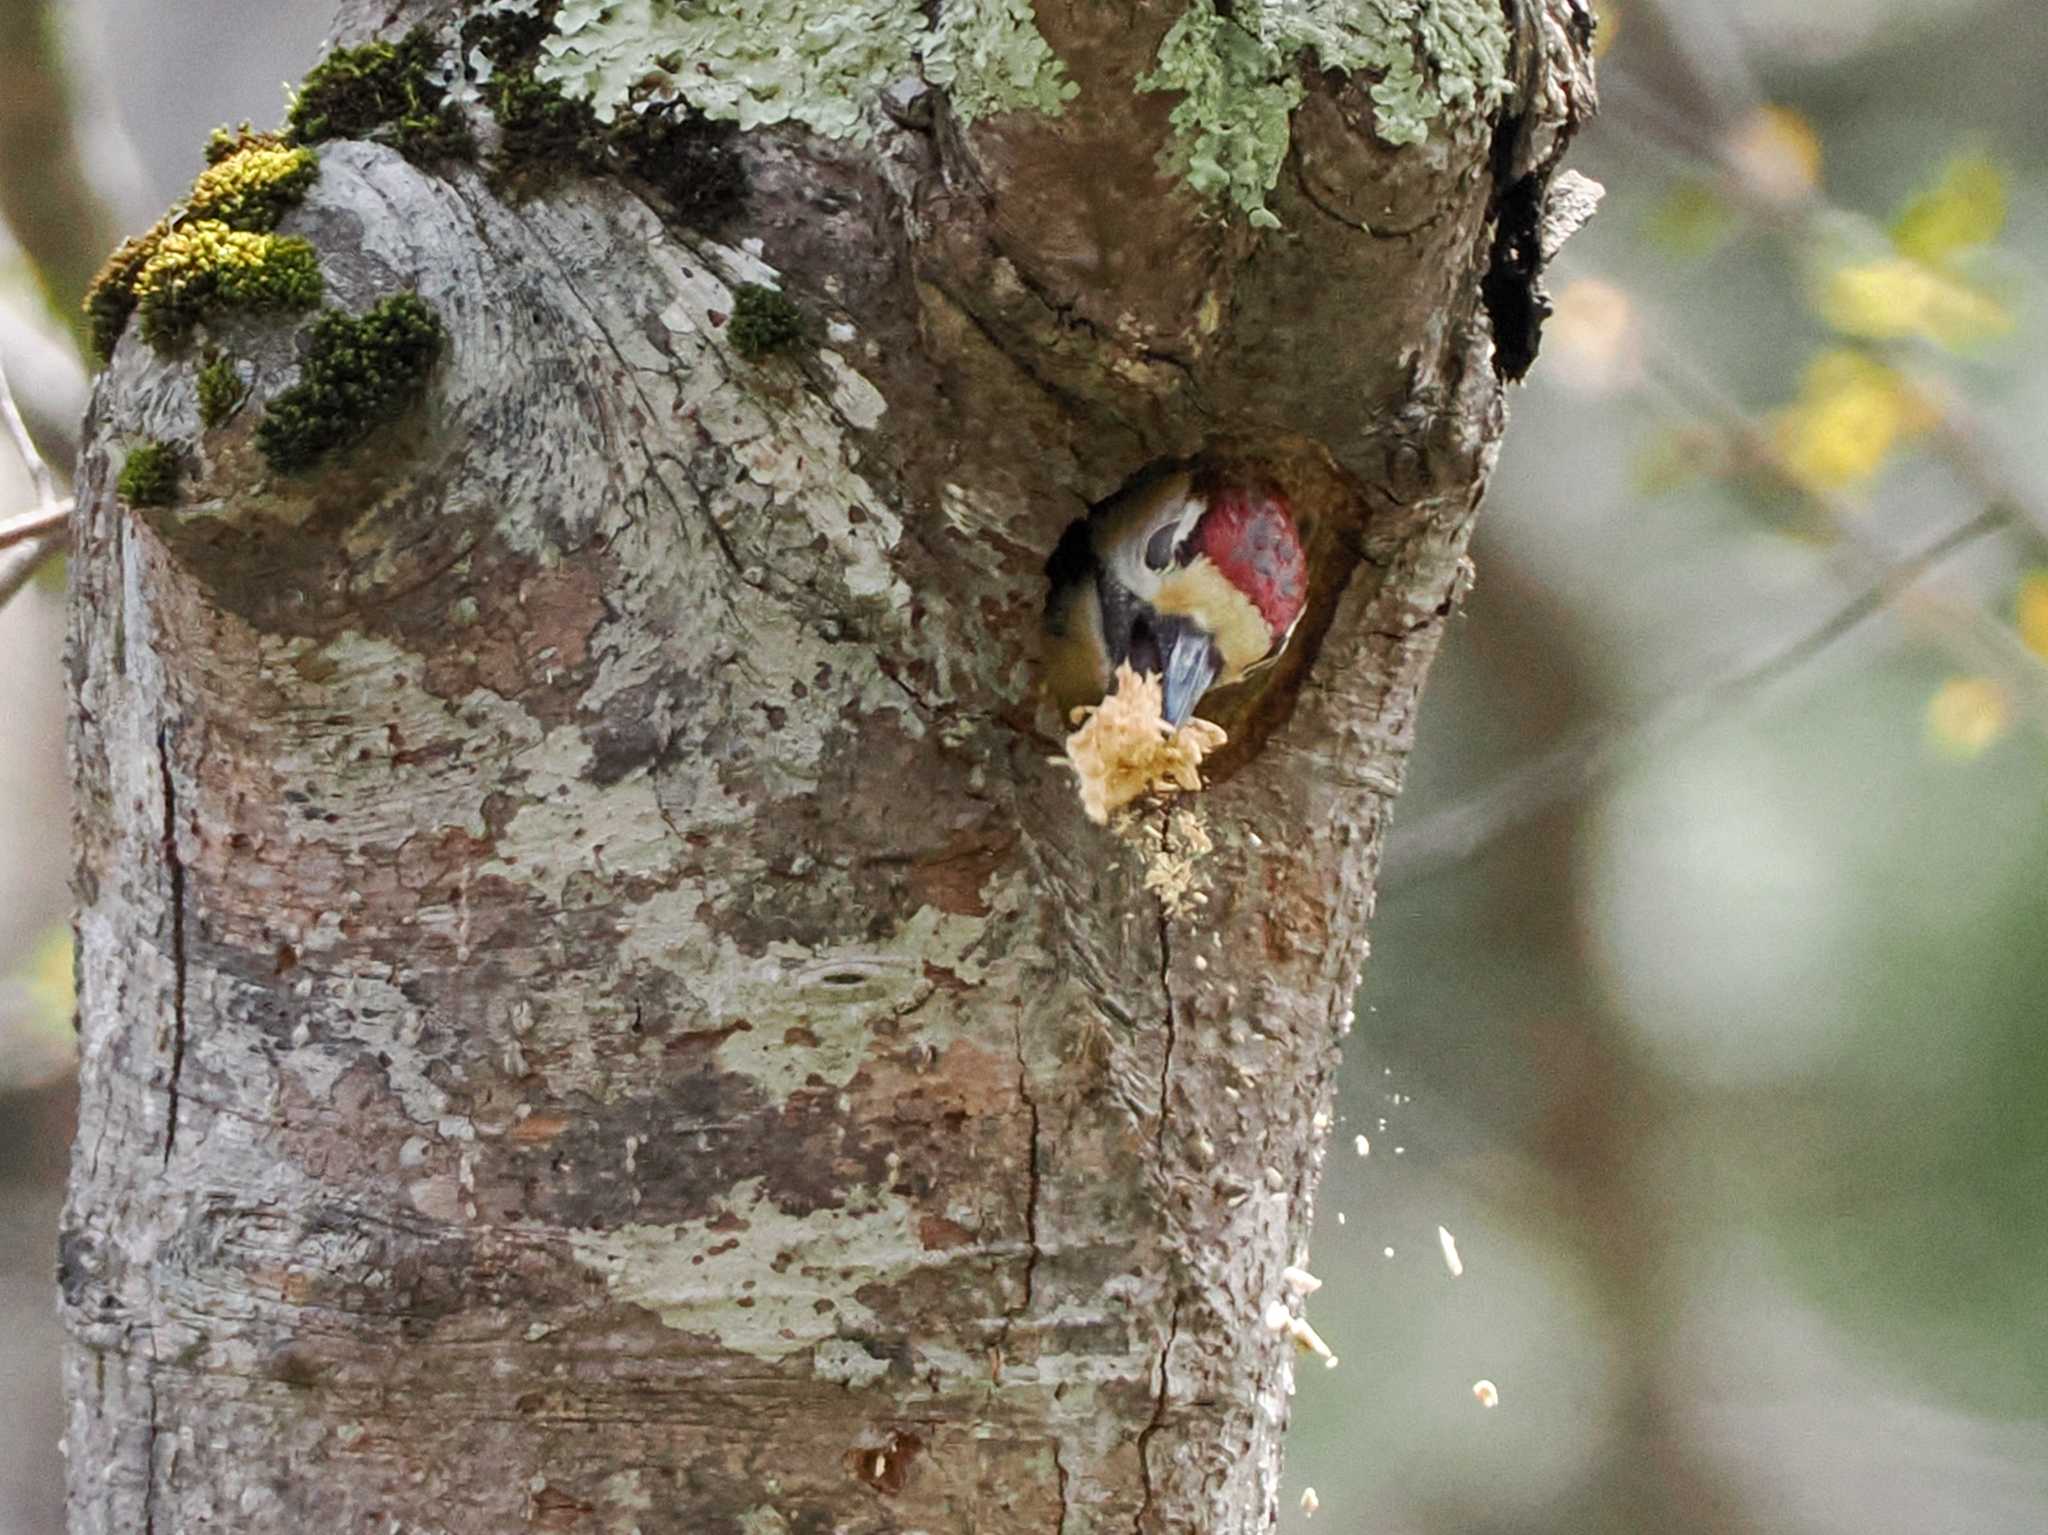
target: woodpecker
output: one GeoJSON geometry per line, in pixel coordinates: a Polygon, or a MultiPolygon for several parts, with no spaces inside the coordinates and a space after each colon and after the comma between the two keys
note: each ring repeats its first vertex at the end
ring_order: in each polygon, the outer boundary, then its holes
{"type": "Polygon", "coordinates": [[[1305,607],[1308,588],[1306,558],[1291,506],[1278,487],[1252,474],[1199,461],[1159,472],[1130,486],[1070,524],[1046,566],[1050,588],[1045,611],[1047,691],[1065,727],[1074,708],[1101,702],[1120,662],[1162,678],[1165,720],[1181,727],[1210,687],[1234,683],[1272,661],[1284,650],[1305,607]]]}

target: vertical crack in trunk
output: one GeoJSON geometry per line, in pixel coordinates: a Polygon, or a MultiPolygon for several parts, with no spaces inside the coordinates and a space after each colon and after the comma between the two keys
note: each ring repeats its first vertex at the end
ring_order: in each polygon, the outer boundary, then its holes
{"type": "Polygon", "coordinates": [[[1017,1091],[1029,1115],[1030,1137],[1025,1225],[1029,1248],[1024,1273],[1024,1293],[1022,1301],[1005,1324],[1003,1341],[1007,1343],[1010,1322],[1019,1315],[1028,1314],[1034,1300],[1036,1271],[1041,1255],[1039,1240],[1039,1210],[1042,1174],[1041,1153],[1041,1119],[1039,1105],[1030,1086],[1028,1064],[1026,1060],[1021,1022],[1013,1023],[1019,1071],[1017,1091]]]}
{"type": "Polygon", "coordinates": [[[1178,1335],[1183,1297],[1177,1288],[1169,1317],[1168,1333],[1160,1352],[1157,1391],[1151,1417],[1139,1434],[1137,1444],[1141,1483],[1141,1501],[1133,1522],[1133,1535],[1143,1535],[1146,1518],[1154,1501],[1152,1470],[1149,1457],[1151,1440],[1163,1424],[1168,1404],[1170,1354],[1178,1335]]]}
{"type": "Polygon", "coordinates": [[[155,1535],[155,1449],[159,1429],[157,1392],[153,1367],[148,1378],[148,1410],[147,1433],[143,1463],[144,1478],[143,1499],[143,1535],[155,1535]]]}
{"type": "Polygon", "coordinates": [[[1054,1535],[1065,1535],[1068,1506],[1068,1473],[1062,1462],[1060,1441],[1056,1436],[1052,1441],[1052,1456],[1056,1485],[1056,1521],[1054,1535]]]}
{"type": "Polygon", "coordinates": [[[1160,973],[1162,988],[1164,1034],[1159,1089],[1159,1102],[1155,1135],[1155,1151],[1159,1158],[1158,1172],[1164,1177],[1164,1146],[1168,1114],[1168,1101],[1176,1032],[1176,1021],[1171,979],[1171,920],[1162,907],[1159,917],[1160,973]]]}
{"type": "Polygon", "coordinates": [[[176,845],[176,792],[170,755],[168,726],[159,724],[157,736],[162,803],[162,848],[169,879],[169,935],[173,974],[173,1023],[163,1164],[167,1166],[176,1144],[180,1101],[180,1081],[187,1045],[186,987],[187,963],[185,940],[185,872],[176,845]]]}

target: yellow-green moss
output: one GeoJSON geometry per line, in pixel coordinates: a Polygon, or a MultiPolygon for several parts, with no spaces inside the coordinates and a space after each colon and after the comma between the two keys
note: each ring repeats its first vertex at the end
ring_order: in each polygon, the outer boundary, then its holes
{"type": "Polygon", "coordinates": [[[301,200],[319,170],[313,151],[286,146],[277,136],[253,133],[245,123],[238,131],[216,130],[207,148],[208,168],[201,173],[184,203],[142,235],[126,241],[107,259],[84,300],[91,343],[97,361],[107,362],[131,315],[143,304],[145,283],[154,295],[144,332],[160,350],[177,345],[211,305],[239,302],[317,302],[319,277],[306,242],[274,240],[269,234],[286,210],[301,200]]]}
{"type": "Polygon", "coordinates": [[[301,200],[318,173],[318,160],[311,149],[287,146],[273,139],[252,135],[243,147],[210,164],[195,181],[185,208],[186,218],[217,221],[241,231],[262,232],[273,229],[286,211],[301,200]]]}
{"type": "Polygon", "coordinates": [[[174,445],[151,438],[130,450],[117,478],[117,495],[132,506],[168,506],[176,503],[182,467],[179,453],[174,445]]]}
{"type": "Polygon", "coordinates": [[[734,308],[726,331],[735,349],[751,360],[794,346],[802,337],[804,330],[802,311],[793,301],[778,291],[757,284],[743,284],[734,289],[734,308]]]}
{"type": "Polygon", "coordinates": [[[287,473],[302,471],[329,453],[353,445],[380,424],[398,417],[418,399],[446,338],[440,319],[415,293],[400,293],[382,300],[359,317],[329,310],[312,327],[310,350],[299,382],[272,399],[256,429],[257,444],[274,470],[287,473]]]}
{"type": "Polygon", "coordinates": [[[474,144],[466,120],[451,100],[438,70],[442,49],[425,27],[416,27],[397,43],[379,41],[333,51],[307,74],[287,113],[287,135],[294,143],[307,144],[333,139],[374,140],[391,144],[417,162],[473,158],[474,144]]]}
{"type": "Polygon", "coordinates": [[[233,360],[224,354],[215,354],[199,369],[196,380],[196,390],[199,413],[203,425],[210,430],[221,426],[235,414],[246,396],[246,390],[233,360]]]}
{"type": "Polygon", "coordinates": [[[236,230],[219,221],[202,220],[181,224],[163,235],[135,278],[134,290],[140,333],[157,351],[170,351],[183,344],[201,318],[229,307],[304,307],[318,303],[323,287],[314,248],[302,238],[236,230]]]}
{"type": "Polygon", "coordinates": [[[95,360],[103,365],[110,361],[114,348],[136,306],[135,281],[168,227],[161,221],[143,234],[126,240],[107,258],[88,289],[84,303],[90,344],[95,360]]]}

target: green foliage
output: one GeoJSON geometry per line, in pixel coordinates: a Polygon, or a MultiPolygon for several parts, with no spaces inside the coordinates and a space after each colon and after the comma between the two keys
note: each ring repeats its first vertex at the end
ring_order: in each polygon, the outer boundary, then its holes
{"type": "Polygon", "coordinates": [[[219,427],[232,417],[239,408],[246,394],[242,381],[232,359],[224,354],[214,354],[199,371],[195,382],[201,423],[209,430],[219,427]]]}
{"type": "Polygon", "coordinates": [[[380,424],[397,418],[419,398],[446,337],[438,316],[414,293],[389,296],[358,317],[331,310],[317,319],[311,334],[311,348],[299,382],[272,400],[256,430],[256,442],[273,469],[287,473],[302,471],[329,453],[355,444],[380,424]]]}
{"type": "Polygon", "coordinates": [[[758,359],[796,344],[803,336],[803,313],[796,304],[780,292],[757,284],[742,284],[734,290],[734,309],[727,328],[733,347],[748,359],[758,359]]]}
{"type": "Polygon", "coordinates": [[[182,469],[180,454],[174,445],[152,438],[131,449],[117,477],[117,495],[132,506],[168,506],[176,503],[182,469]]]}
{"type": "Polygon", "coordinates": [[[237,230],[217,221],[203,220],[181,224],[162,236],[135,279],[134,290],[140,333],[159,352],[174,350],[188,339],[192,330],[206,315],[228,308],[308,307],[319,302],[323,284],[313,246],[302,238],[237,230]]]}
{"type": "Polygon", "coordinates": [[[466,122],[435,75],[441,49],[427,28],[417,26],[396,44],[382,41],[335,50],[308,73],[287,113],[289,139],[302,145],[333,139],[388,141],[414,162],[472,158],[475,148],[466,122]]]}

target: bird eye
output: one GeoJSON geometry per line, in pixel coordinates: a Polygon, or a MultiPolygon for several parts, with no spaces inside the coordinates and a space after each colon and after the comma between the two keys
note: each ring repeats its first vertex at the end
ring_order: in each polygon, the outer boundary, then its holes
{"type": "Polygon", "coordinates": [[[1171,521],[1161,525],[1150,537],[1145,548],[1144,557],[1147,567],[1154,571],[1164,571],[1172,564],[1179,530],[1179,521],[1171,521]]]}

